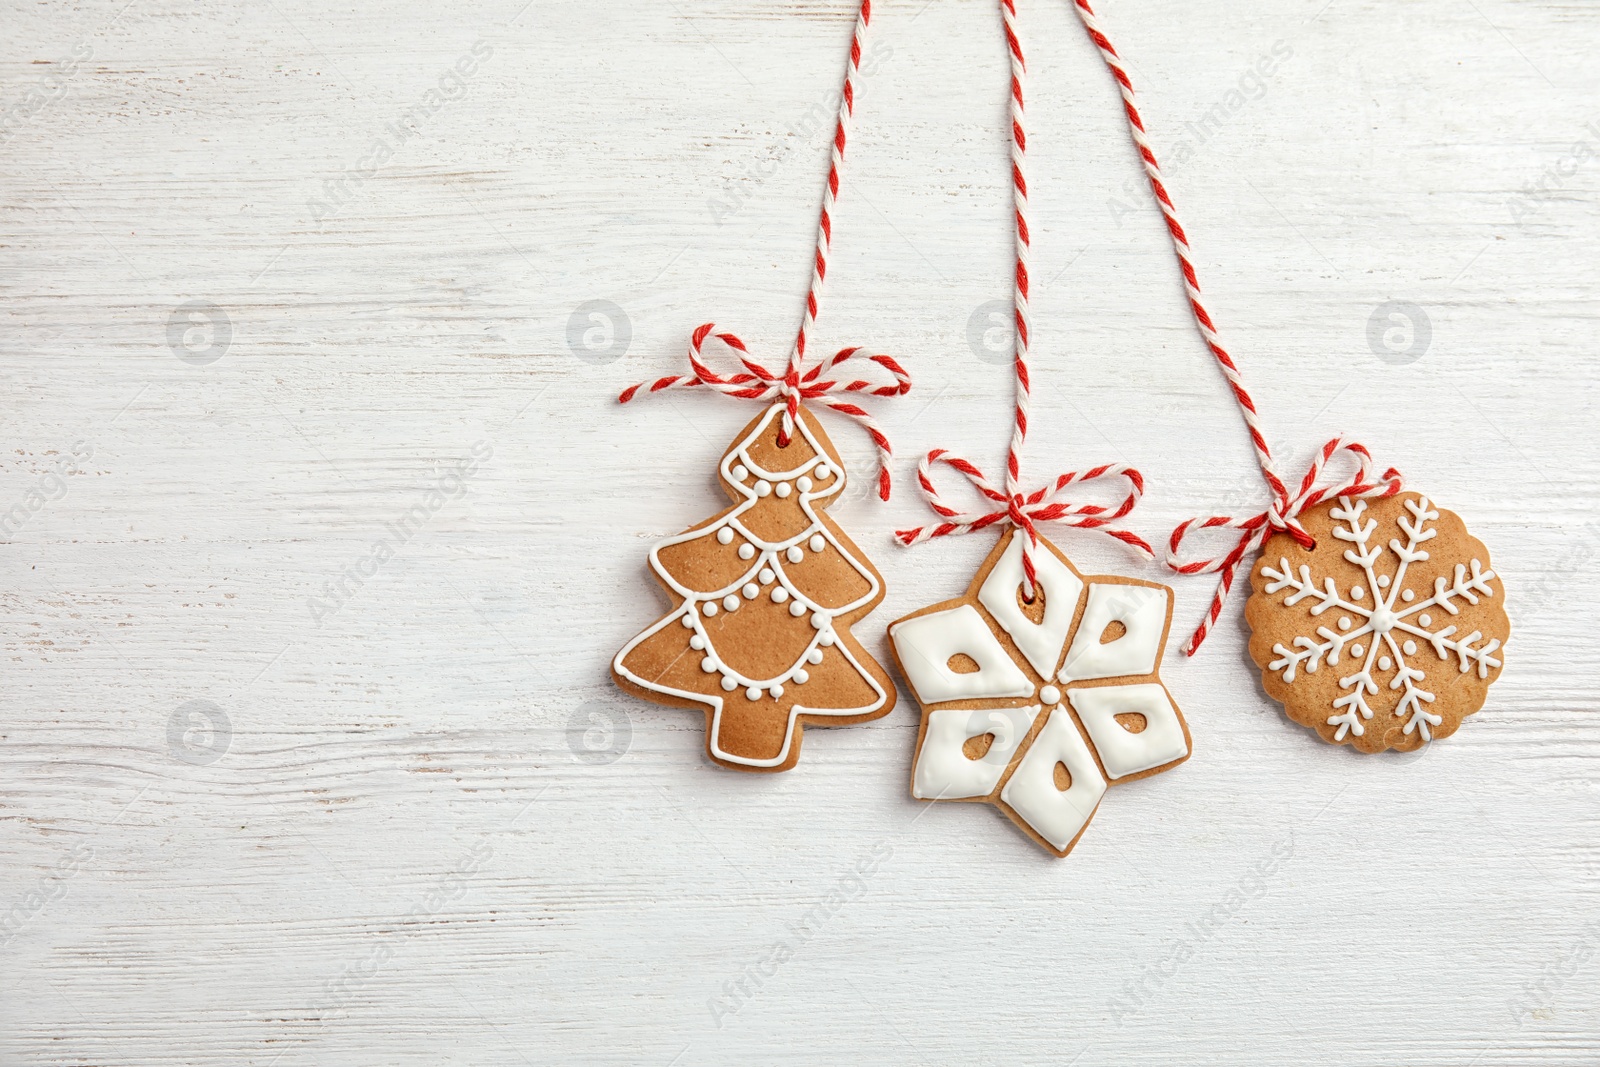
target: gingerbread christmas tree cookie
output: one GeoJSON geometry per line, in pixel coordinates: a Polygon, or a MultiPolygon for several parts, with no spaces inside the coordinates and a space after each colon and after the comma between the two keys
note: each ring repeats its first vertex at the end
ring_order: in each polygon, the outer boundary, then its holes
{"type": "Polygon", "coordinates": [[[801,406],[793,435],[782,445],[780,402],[749,424],[722,458],[718,473],[735,506],[658,545],[650,554],[651,569],[674,602],[673,610],[628,643],[614,659],[612,673],[618,687],[645,699],[672,706],[698,708],[706,713],[706,753],[720,765],[755,771],[786,771],[799,760],[804,726],[860,723],[887,715],[895,704],[895,690],[885,671],[851,634],[850,627],[882,601],[882,577],[845,533],[823,511],[843,490],[846,476],[838,453],[811,413],[801,406]]]}
{"type": "Polygon", "coordinates": [[[1306,548],[1286,532],[1269,537],[1250,575],[1254,592],[1247,604],[1251,655],[1261,669],[1263,685],[1295,722],[1315,729],[1325,742],[1349,744],[1361,751],[1412,750],[1456,732],[1464,718],[1480,709],[1501,668],[1509,628],[1502,586],[1485,546],[1468,532],[1460,518],[1413,491],[1384,498],[1362,499],[1342,496],[1303,512],[1300,519],[1316,548],[1306,548]]]}

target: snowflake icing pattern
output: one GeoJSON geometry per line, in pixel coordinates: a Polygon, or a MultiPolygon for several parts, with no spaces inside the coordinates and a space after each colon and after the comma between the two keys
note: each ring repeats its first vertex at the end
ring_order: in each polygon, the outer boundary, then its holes
{"type": "Polygon", "coordinates": [[[1315,637],[1296,636],[1290,645],[1274,642],[1269,670],[1281,673],[1283,683],[1293,683],[1299,672],[1314,673],[1322,666],[1337,670],[1347,657],[1358,669],[1338,679],[1343,694],[1333,700],[1334,713],[1325,722],[1337,728],[1333,740],[1343,742],[1348,732],[1360,737],[1374,712],[1367,699],[1380,691],[1374,672],[1394,671],[1387,688],[1400,692],[1394,715],[1405,719],[1404,734],[1419,732],[1424,743],[1443,719],[1430,708],[1436,693],[1424,687],[1428,675],[1414,660],[1426,645],[1440,661],[1453,662],[1461,674],[1475,669],[1480,680],[1503,663],[1495,655],[1502,643],[1476,629],[1464,634],[1452,620],[1462,613],[1462,604],[1477,605],[1482,597],[1492,597],[1495,574],[1476,559],[1454,565],[1453,578],[1435,577],[1432,595],[1424,599],[1406,585],[1407,568],[1431,557],[1424,545],[1439,533],[1428,525],[1440,518],[1425,495],[1403,500],[1406,512],[1395,519],[1406,539],[1392,538],[1386,547],[1398,560],[1393,578],[1374,570],[1386,546],[1370,543],[1378,522],[1365,516],[1367,501],[1342,497],[1328,514],[1337,522],[1332,535],[1347,544],[1342,557],[1363,570],[1367,586],[1355,585],[1342,592],[1331,576],[1317,583],[1308,564],[1295,569],[1281,556],[1277,567],[1262,565],[1266,594],[1288,593],[1281,602],[1288,607],[1313,599],[1309,612],[1314,619],[1334,609],[1340,613],[1335,627],[1318,626],[1315,637]]]}

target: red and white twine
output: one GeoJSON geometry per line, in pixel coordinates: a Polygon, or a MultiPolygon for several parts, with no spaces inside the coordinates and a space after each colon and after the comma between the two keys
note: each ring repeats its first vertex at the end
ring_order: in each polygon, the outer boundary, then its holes
{"type": "MultiPolygon", "coordinates": [[[[820,213],[811,280],[796,338],[784,373],[777,373],[750,359],[745,344],[729,332],[714,334],[733,349],[748,373],[718,376],[704,365],[700,348],[715,326],[709,322],[695,329],[689,345],[689,360],[693,374],[663,377],[647,385],[648,393],[678,387],[709,386],[731,397],[768,402],[781,401],[784,405],[779,434],[779,446],[786,445],[794,431],[801,400],[818,400],[829,408],[858,422],[870,435],[879,454],[879,496],[886,501],[890,494],[889,460],[892,452],[888,439],[864,409],[831,394],[853,392],[883,397],[903,395],[910,387],[910,378],[895,360],[881,354],[865,357],[890,373],[895,384],[885,385],[864,381],[820,380],[837,366],[861,354],[861,348],[846,348],[807,369],[805,362],[808,337],[816,321],[827,275],[834,207],[839,192],[846,147],[854,113],[855,86],[871,17],[871,0],[862,0],[852,37],[820,213]]],[[[640,383],[621,392],[619,402],[629,402],[646,384],[640,383]]]]}
{"type": "Polygon", "coordinates": [[[781,397],[798,405],[799,400],[815,400],[863,425],[879,453],[879,496],[889,500],[890,485],[888,465],[892,452],[888,439],[864,409],[835,394],[852,393],[883,397],[902,395],[910,389],[910,377],[898,363],[887,355],[864,356],[859,348],[847,348],[797,374],[792,364],[786,375],[779,375],[752,360],[743,341],[731,333],[713,333],[714,325],[708,322],[694,330],[687,352],[693,375],[671,376],[628,387],[618,398],[626,404],[642,389],[653,393],[667,388],[705,386],[734,398],[772,402],[781,397]],[[885,385],[865,380],[825,379],[821,376],[859,355],[888,372],[894,384],[885,385]],[[746,372],[721,376],[707,367],[701,348],[708,336],[714,336],[735,351],[746,372]]]}
{"type": "Polygon", "coordinates": [[[1246,389],[1237,365],[1222,345],[1210,315],[1203,306],[1189,242],[1161,176],[1160,168],[1135,102],[1135,95],[1128,73],[1087,0],[1072,0],[1076,13],[1118,85],[1129,130],[1147,176],[1152,195],[1163,216],[1179,264],[1190,309],[1203,340],[1220,367],[1245,422],[1263,476],[1273,497],[1267,510],[1241,520],[1223,515],[1185,521],[1172,532],[1165,563],[1180,574],[1221,572],[1219,582],[1207,613],[1183,649],[1186,655],[1194,655],[1219,616],[1243,558],[1258,548],[1272,531],[1286,531],[1308,549],[1316,544],[1297,519],[1301,512],[1333,496],[1385,497],[1401,491],[1401,477],[1392,467],[1374,481],[1371,474],[1372,458],[1364,446],[1338,437],[1325,443],[1301,482],[1299,491],[1291,495],[1276,467],[1254,403],[1246,389]],[[1178,553],[1184,538],[1192,529],[1237,529],[1241,533],[1233,549],[1224,556],[1187,560],[1178,553]],[[1341,453],[1356,458],[1359,473],[1343,486],[1316,487],[1322,472],[1331,458],[1341,453]]]}
{"type": "Polygon", "coordinates": [[[1015,525],[1027,536],[1023,543],[1023,598],[1033,601],[1036,582],[1037,523],[1051,521],[1080,528],[1097,529],[1153,558],[1151,547],[1134,533],[1111,525],[1134,509],[1143,492],[1143,478],[1136,469],[1122,465],[1102,465],[1087,471],[1063,474],[1041,488],[1025,493],[1020,486],[1020,457],[1027,433],[1031,386],[1027,361],[1031,331],[1029,300],[1031,239],[1027,219],[1026,136],[1023,124],[1025,61],[1017,29],[1014,0],[999,0],[1010,63],[1011,162],[1014,209],[1014,417],[1003,491],[992,483],[974,463],[941,449],[931,451],[919,465],[919,487],[929,505],[945,522],[896,532],[897,540],[908,546],[939,537],[970,533],[1001,522],[1015,525]],[[945,504],[933,483],[932,470],[940,462],[958,471],[988,500],[1005,507],[988,511],[962,512],[945,504]],[[1059,497],[1070,486],[1110,477],[1125,477],[1132,487],[1119,506],[1075,505],[1059,497]]]}
{"type": "MultiPolygon", "coordinates": [[[[1138,535],[1111,525],[1131,512],[1144,492],[1143,478],[1136,469],[1122,465],[1103,465],[1086,471],[1061,474],[1052,483],[1025,495],[994,485],[981,471],[967,460],[937,448],[925,455],[918,468],[919,487],[931,506],[947,522],[898,532],[895,536],[907,547],[938,537],[971,533],[1002,522],[1016,525],[1036,540],[1036,523],[1053,521],[1080,528],[1097,529],[1153,558],[1152,548],[1138,535]],[[944,504],[931,480],[933,469],[939,463],[946,464],[965,476],[984,498],[1003,507],[985,512],[960,512],[944,504]],[[1112,507],[1072,503],[1054,498],[1070,486],[1109,477],[1125,477],[1132,487],[1119,505],[1112,507]]],[[[1024,545],[1026,596],[1031,599],[1035,574],[1028,572],[1030,546],[1024,545]]]]}

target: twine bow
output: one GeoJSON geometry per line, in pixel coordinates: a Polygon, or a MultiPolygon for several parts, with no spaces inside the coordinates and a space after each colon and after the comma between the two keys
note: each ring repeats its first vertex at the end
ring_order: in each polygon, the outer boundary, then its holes
{"type": "Polygon", "coordinates": [[[1038,548],[1038,523],[1055,522],[1078,528],[1096,529],[1136,549],[1147,558],[1155,558],[1151,546],[1136,534],[1111,525],[1131,512],[1144,492],[1143,478],[1136,469],[1120,464],[1101,465],[1085,471],[1065,473],[1031,493],[1009,493],[988,479],[974,463],[937,448],[925,456],[918,466],[918,485],[930,508],[946,521],[935,525],[897,531],[895,537],[906,547],[935,538],[971,533],[999,523],[1016,526],[1029,537],[1024,550],[1024,598],[1032,600],[1037,577],[1032,554],[1038,548]],[[984,498],[1002,507],[989,511],[960,511],[944,503],[932,480],[934,466],[943,462],[963,475],[984,498]],[[1111,477],[1124,477],[1131,485],[1126,497],[1115,507],[1075,503],[1060,496],[1070,486],[1111,477]]]}
{"type": "Polygon", "coordinates": [[[1365,446],[1340,436],[1324,444],[1301,481],[1298,492],[1293,495],[1276,479],[1275,499],[1264,512],[1244,519],[1221,516],[1188,520],[1176,527],[1171,535],[1166,556],[1167,565],[1181,575],[1220,572],[1221,576],[1209,610],[1183,650],[1190,657],[1197,651],[1221,612],[1241,562],[1275,532],[1286,532],[1302,547],[1313,550],[1317,542],[1298,520],[1301,513],[1331,497],[1385,498],[1402,491],[1402,477],[1392,466],[1374,479],[1374,460],[1365,446]],[[1234,529],[1241,531],[1237,543],[1225,556],[1186,560],[1179,554],[1182,543],[1191,530],[1234,529]],[[1342,455],[1356,461],[1356,473],[1342,483],[1335,480],[1323,484],[1322,475],[1332,459],[1342,455]]]}
{"type": "Polygon", "coordinates": [[[652,393],[668,389],[706,386],[731,397],[762,402],[781,401],[784,405],[779,438],[780,447],[786,445],[794,431],[801,401],[815,401],[859,423],[870,436],[879,454],[879,496],[886,501],[890,498],[889,462],[893,452],[889,441],[872,417],[860,406],[836,395],[854,393],[882,397],[900,396],[909,391],[912,382],[906,371],[888,355],[867,355],[859,348],[846,348],[806,368],[793,358],[783,374],[777,373],[751,359],[743,341],[731,333],[713,333],[715,324],[705,323],[692,332],[687,356],[693,373],[663,377],[652,382],[632,385],[619,395],[619,403],[628,403],[642,389],[652,393]],[[859,355],[888,372],[894,381],[887,385],[868,380],[823,379],[836,368],[859,355]],[[703,359],[702,347],[708,336],[714,336],[736,352],[744,371],[719,376],[703,359]]]}

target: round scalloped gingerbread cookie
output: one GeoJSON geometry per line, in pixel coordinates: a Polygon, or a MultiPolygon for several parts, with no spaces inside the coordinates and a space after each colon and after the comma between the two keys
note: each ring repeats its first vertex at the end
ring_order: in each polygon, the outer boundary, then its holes
{"type": "Polygon", "coordinates": [[[1385,499],[1336,498],[1303,513],[1301,522],[1317,543],[1314,549],[1303,548],[1286,532],[1269,537],[1251,571],[1252,593],[1245,612],[1252,631],[1250,650],[1268,694],[1282,703],[1291,720],[1313,729],[1328,743],[1349,744],[1361,752],[1412,751],[1455,732],[1465,718],[1480,709],[1501,670],[1509,628],[1503,587],[1483,543],[1471,536],[1460,518],[1419,493],[1407,492],[1385,499]]]}

